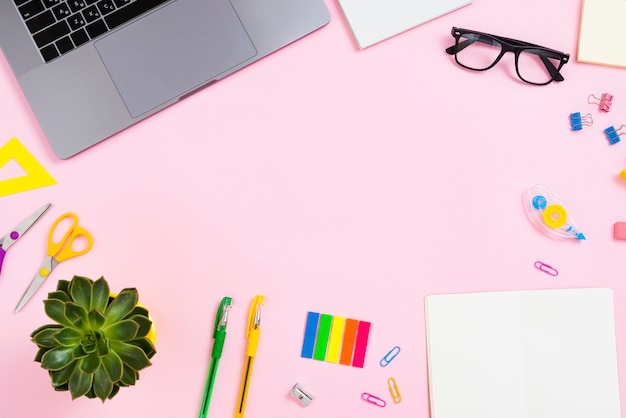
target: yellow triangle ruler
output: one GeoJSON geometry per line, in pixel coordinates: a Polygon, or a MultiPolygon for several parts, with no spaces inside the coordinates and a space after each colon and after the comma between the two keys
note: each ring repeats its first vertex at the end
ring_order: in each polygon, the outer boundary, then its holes
{"type": "Polygon", "coordinates": [[[18,139],[14,137],[9,140],[4,146],[0,147],[0,169],[12,160],[19,164],[26,174],[24,175],[0,181],[0,197],[12,194],[52,185],[56,184],[56,181],[22,144],[18,139]]]}

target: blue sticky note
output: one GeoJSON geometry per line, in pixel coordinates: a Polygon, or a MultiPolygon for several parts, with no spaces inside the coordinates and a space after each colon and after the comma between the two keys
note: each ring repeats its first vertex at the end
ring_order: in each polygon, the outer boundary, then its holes
{"type": "Polygon", "coordinates": [[[304,338],[302,349],[301,357],[306,358],[312,358],[313,356],[314,349],[317,331],[320,314],[315,312],[308,312],[304,338]]]}

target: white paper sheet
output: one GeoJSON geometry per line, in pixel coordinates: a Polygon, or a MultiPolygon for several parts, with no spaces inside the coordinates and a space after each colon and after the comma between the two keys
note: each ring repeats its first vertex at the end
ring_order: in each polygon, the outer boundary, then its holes
{"type": "Polygon", "coordinates": [[[609,289],[567,289],[555,290],[458,294],[429,296],[425,299],[431,418],[621,418],[613,303],[613,292],[609,289]]]}
{"type": "Polygon", "coordinates": [[[365,48],[393,36],[445,14],[470,3],[473,0],[338,0],[360,48],[365,48]]]}

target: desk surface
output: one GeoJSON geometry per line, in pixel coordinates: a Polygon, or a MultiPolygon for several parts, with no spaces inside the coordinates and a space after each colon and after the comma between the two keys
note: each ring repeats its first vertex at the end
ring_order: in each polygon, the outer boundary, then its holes
{"type": "MultiPolygon", "coordinates": [[[[0,144],[16,135],[59,183],[53,186],[0,198],[1,233],[46,202],[53,202],[52,210],[7,255],[0,280],[0,321],[4,343],[0,345],[0,411],[13,417],[51,416],[100,418],[145,416],[196,417],[205,383],[214,317],[220,299],[228,294],[236,300],[209,416],[234,416],[243,364],[248,305],[256,293],[266,295],[261,339],[247,406],[247,417],[326,417],[429,416],[423,297],[439,293],[608,286],[615,294],[618,353],[626,347],[626,282],[624,278],[626,242],[613,239],[613,223],[626,220],[626,183],[617,176],[626,166],[626,143],[609,146],[602,129],[626,123],[625,70],[575,62],[581,1],[520,1],[476,0],[471,5],[360,52],[336,0],[326,0],[333,19],[328,26],[66,162],[54,158],[4,58],[0,54],[0,144]],[[157,323],[157,354],[135,387],[124,390],[110,403],[84,399],[71,402],[69,394],[52,391],[47,373],[32,361],[36,351],[28,333],[47,321],[41,301],[59,279],[73,276],[106,277],[114,290],[135,286],[157,323]],[[515,77],[512,55],[486,73],[463,71],[443,50],[452,43],[451,26],[460,26],[520,39],[569,52],[573,59],[562,69],[566,81],[539,88],[523,84],[515,77]],[[371,321],[372,327],[364,369],[346,367],[299,357],[308,310],[371,321]],[[45,254],[47,228],[58,214],[73,210],[95,237],[91,253],[61,264],[20,314],[12,311],[45,254]],[[588,241],[555,241],[533,228],[523,212],[522,197],[529,185],[542,183],[567,205],[588,241]],[[388,397],[387,378],[394,376],[404,400],[381,409],[360,400],[362,391],[388,397]],[[587,103],[587,96],[605,92],[615,95],[612,112],[603,114],[587,103]],[[569,129],[570,112],[592,113],[595,125],[575,133],[569,129]],[[305,409],[287,394],[296,381],[316,397],[305,409]],[[403,350],[388,368],[379,367],[378,360],[395,344],[403,350]],[[538,259],[559,269],[555,278],[533,268],[538,259]]],[[[626,405],[626,359],[619,358],[622,403],[626,405]]]]}

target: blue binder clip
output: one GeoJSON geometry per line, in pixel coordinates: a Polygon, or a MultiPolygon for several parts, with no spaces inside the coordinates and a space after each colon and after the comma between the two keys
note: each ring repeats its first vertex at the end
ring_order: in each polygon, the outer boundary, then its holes
{"type": "Polygon", "coordinates": [[[621,125],[617,130],[614,126],[610,126],[610,127],[605,129],[604,131],[610,144],[613,145],[619,142],[620,142],[620,140],[619,136],[625,133],[621,132],[622,128],[626,127],[626,125],[621,125]]]}
{"type": "Polygon", "coordinates": [[[570,119],[571,127],[573,131],[577,131],[582,130],[583,126],[593,126],[593,121],[592,117],[589,113],[585,115],[581,116],[580,112],[570,114],[570,119]]]}

